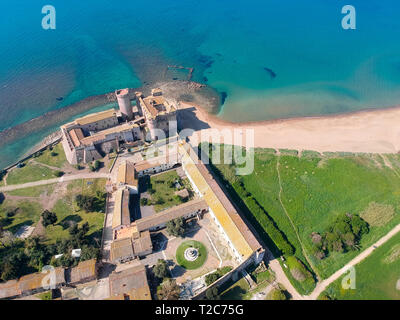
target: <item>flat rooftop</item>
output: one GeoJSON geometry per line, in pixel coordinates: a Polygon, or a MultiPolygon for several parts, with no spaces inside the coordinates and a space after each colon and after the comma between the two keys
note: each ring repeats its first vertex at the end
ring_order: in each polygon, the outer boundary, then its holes
{"type": "Polygon", "coordinates": [[[79,125],[84,125],[88,124],[107,119],[112,118],[117,116],[117,112],[116,110],[112,108],[107,110],[87,115],[83,117],[77,119],[76,118],[74,122],[79,125]]]}

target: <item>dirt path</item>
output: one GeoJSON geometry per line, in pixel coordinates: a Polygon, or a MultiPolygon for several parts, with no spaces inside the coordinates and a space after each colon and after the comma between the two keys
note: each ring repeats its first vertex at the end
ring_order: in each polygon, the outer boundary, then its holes
{"type": "Polygon", "coordinates": [[[66,176],[59,178],[44,180],[42,180],[21,184],[13,185],[9,185],[1,187],[0,188],[0,192],[5,192],[20,189],[50,184],[56,183],[60,183],[70,181],[81,179],[86,179],[107,178],[111,178],[110,174],[106,173],[82,173],[78,174],[66,176]]]}
{"type": "Polygon", "coordinates": [[[394,228],[387,234],[381,238],[376,242],[357,256],[348,263],[342,268],[325,280],[319,282],[314,290],[309,296],[306,296],[303,298],[313,300],[317,299],[320,294],[333,282],[339,278],[347,271],[349,267],[355,266],[366,258],[377,248],[383,245],[395,235],[400,232],[400,224],[399,224],[394,228]]]}

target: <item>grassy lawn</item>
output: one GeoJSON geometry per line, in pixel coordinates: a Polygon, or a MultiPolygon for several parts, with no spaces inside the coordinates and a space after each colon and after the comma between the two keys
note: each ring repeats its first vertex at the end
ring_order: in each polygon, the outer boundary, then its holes
{"type": "MultiPolygon", "coordinates": [[[[248,295],[248,292],[250,288],[245,278],[240,278],[239,280],[231,285],[226,289],[222,292],[220,296],[222,300],[245,300],[248,295]]],[[[226,284],[222,286],[222,289],[225,285],[226,287],[226,284]]],[[[230,280],[228,283],[232,283],[230,280]]]]}
{"type": "MultiPolygon", "coordinates": [[[[93,241],[94,246],[100,243],[104,219],[104,213],[100,212],[91,212],[87,213],[76,206],[74,199],[77,194],[95,196],[98,191],[105,192],[105,187],[106,179],[92,179],[88,180],[84,180],[78,180],[70,182],[67,186],[67,191],[66,195],[56,201],[55,206],[50,210],[56,213],[58,220],[54,226],[48,226],[45,230],[45,244],[55,243],[57,239],[69,238],[69,233],[68,228],[73,220],[77,222],[79,226],[88,221],[90,228],[88,235],[93,241]]],[[[9,218],[9,222],[4,229],[14,232],[23,225],[35,225],[39,220],[43,209],[39,202],[27,200],[14,200],[6,199],[0,207],[0,217],[6,217],[7,212],[15,211],[15,215],[9,218]]],[[[54,191],[54,185],[39,186],[41,187],[20,189],[9,193],[13,195],[34,197],[39,200],[41,195],[45,192],[49,195],[54,191]]]]}
{"type": "Polygon", "coordinates": [[[100,244],[104,218],[104,213],[100,212],[90,212],[88,213],[78,208],[75,203],[75,195],[80,194],[94,196],[98,190],[104,192],[105,188],[106,179],[91,179],[89,180],[78,180],[70,182],[67,187],[67,194],[63,198],[58,200],[52,210],[57,215],[58,221],[54,226],[48,226],[46,229],[46,243],[54,243],[59,239],[69,238],[69,233],[68,228],[72,222],[77,222],[79,227],[86,222],[89,222],[90,229],[88,235],[93,241],[93,245],[97,246],[100,244]]]}
{"type": "MultiPolygon", "coordinates": [[[[338,215],[346,213],[360,214],[366,210],[372,202],[392,207],[395,213],[392,219],[383,226],[370,226],[370,232],[361,239],[361,250],[369,246],[400,222],[399,206],[400,180],[397,175],[400,170],[400,155],[387,156],[392,165],[393,169],[383,165],[384,161],[377,155],[330,154],[322,156],[312,152],[307,152],[300,157],[292,151],[285,150],[281,156],[275,155],[271,150],[255,149],[254,173],[241,177],[235,176],[234,165],[215,165],[226,180],[232,184],[238,181],[242,182],[247,190],[274,220],[278,227],[286,236],[295,249],[295,255],[309,270],[310,267],[302,252],[299,240],[279,201],[279,193],[280,187],[278,177],[277,164],[279,160],[279,170],[281,178],[282,194],[282,201],[298,232],[307,254],[321,277],[326,278],[360,253],[356,251],[344,253],[333,253],[323,260],[318,260],[311,254],[312,244],[310,234],[314,232],[323,232],[331,225],[338,215]]],[[[258,229],[262,228],[263,217],[257,216],[251,220],[258,229]]],[[[310,290],[306,288],[302,288],[303,292],[310,290]]]]}
{"type": "Polygon", "coordinates": [[[23,200],[21,201],[15,201],[6,199],[0,207],[0,217],[3,218],[7,217],[7,213],[12,211],[16,214],[7,218],[7,224],[3,229],[8,230],[14,233],[23,225],[33,225],[37,223],[43,210],[40,204],[34,201],[23,200]]]}
{"type": "Polygon", "coordinates": [[[8,173],[7,182],[8,185],[19,184],[36,181],[56,178],[55,174],[56,170],[53,170],[47,167],[42,166],[38,164],[28,163],[24,167],[20,168],[15,168],[8,173]]]}
{"type": "Polygon", "coordinates": [[[47,165],[59,168],[62,168],[63,166],[66,162],[67,161],[63,147],[61,143],[59,143],[53,147],[53,150],[49,150],[47,149],[44,151],[42,153],[39,157],[35,158],[36,161],[47,165]]]}
{"type": "Polygon", "coordinates": [[[176,187],[170,185],[172,181],[178,181],[183,186],[188,187],[179,177],[175,170],[173,170],[157,175],[150,177],[150,185],[152,190],[154,190],[153,195],[152,193],[151,198],[154,203],[154,208],[157,213],[168,208],[181,204],[182,202],[181,198],[175,195],[176,187]]]}
{"type": "Polygon", "coordinates": [[[400,290],[395,287],[399,286],[400,278],[400,234],[397,234],[385,244],[377,249],[367,258],[359,264],[355,266],[356,274],[356,289],[352,289],[346,290],[342,289],[341,284],[342,278],[340,278],[329,286],[324,293],[335,299],[354,300],[373,300],[377,299],[390,300],[400,300],[400,290]]]}
{"type": "Polygon", "coordinates": [[[48,184],[50,185],[45,185],[41,186],[19,189],[11,191],[8,191],[7,194],[13,196],[34,197],[38,197],[44,193],[48,195],[52,194],[54,190],[55,184],[48,184]]]}
{"type": "Polygon", "coordinates": [[[205,262],[207,259],[207,250],[205,246],[200,242],[192,240],[188,241],[185,241],[182,243],[180,245],[177,249],[176,254],[177,263],[181,266],[187,269],[191,270],[200,268],[205,262]],[[184,253],[186,249],[192,247],[193,247],[197,249],[199,253],[199,255],[197,259],[193,261],[189,261],[184,257],[184,253]]]}

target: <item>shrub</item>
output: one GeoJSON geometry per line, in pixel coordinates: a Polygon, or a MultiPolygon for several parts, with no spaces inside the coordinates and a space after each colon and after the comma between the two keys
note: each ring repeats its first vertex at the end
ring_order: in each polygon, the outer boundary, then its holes
{"type": "Polygon", "coordinates": [[[267,297],[268,299],[273,300],[287,300],[285,293],[281,290],[277,289],[272,289],[269,293],[267,297]]]}
{"type": "Polygon", "coordinates": [[[45,210],[42,214],[42,223],[44,227],[47,227],[49,225],[53,225],[57,222],[57,218],[56,214],[47,210],[45,210]]]}
{"type": "Polygon", "coordinates": [[[54,172],[54,174],[56,177],[60,177],[64,175],[64,172],[62,171],[58,171],[54,172]]]}
{"type": "Polygon", "coordinates": [[[214,288],[210,288],[206,290],[206,296],[207,300],[220,300],[220,296],[218,294],[218,288],[216,287],[212,287],[214,288]]]}
{"type": "Polygon", "coordinates": [[[206,275],[205,280],[207,286],[208,286],[213,283],[226,274],[232,270],[232,267],[228,266],[226,266],[222,268],[219,268],[214,272],[210,274],[206,275]]]}

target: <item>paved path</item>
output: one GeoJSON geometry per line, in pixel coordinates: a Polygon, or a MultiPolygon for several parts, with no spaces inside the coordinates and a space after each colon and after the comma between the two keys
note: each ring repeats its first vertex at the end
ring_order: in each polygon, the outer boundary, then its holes
{"type": "Polygon", "coordinates": [[[110,193],[109,196],[107,203],[106,211],[105,224],[103,232],[103,238],[102,257],[104,262],[110,261],[110,254],[111,244],[113,240],[112,221],[113,214],[115,201],[115,197],[114,193],[110,193]]]}
{"type": "Polygon", "coordinates": [[[81,179],[87,179],[106,178],[110,178],[110,174],[108,173],[79,173],[81,174],[68,175],[60,177],[62,178],[57,178],[37,181],[14,185],[9,185],[1,187],[0,188],[0,192],[3,192],[32,187],[50,184],[56,183],[60,183],[70,181],[81,179]]]}
{"type": "Polygon", "coordinates": [[[339,278],[347,271],[349,267],[355,266],[366,258],[377,248],[381,246],[389,240],[398,233],[400,232],[400,223],[388,233],[371,246],[358,255],[342,268],[326,279],[321,282],[319,282],[313,292],[308,296],[302,298],[313,300],[317,299],[320,294],[333,282],[339,278]]]}

